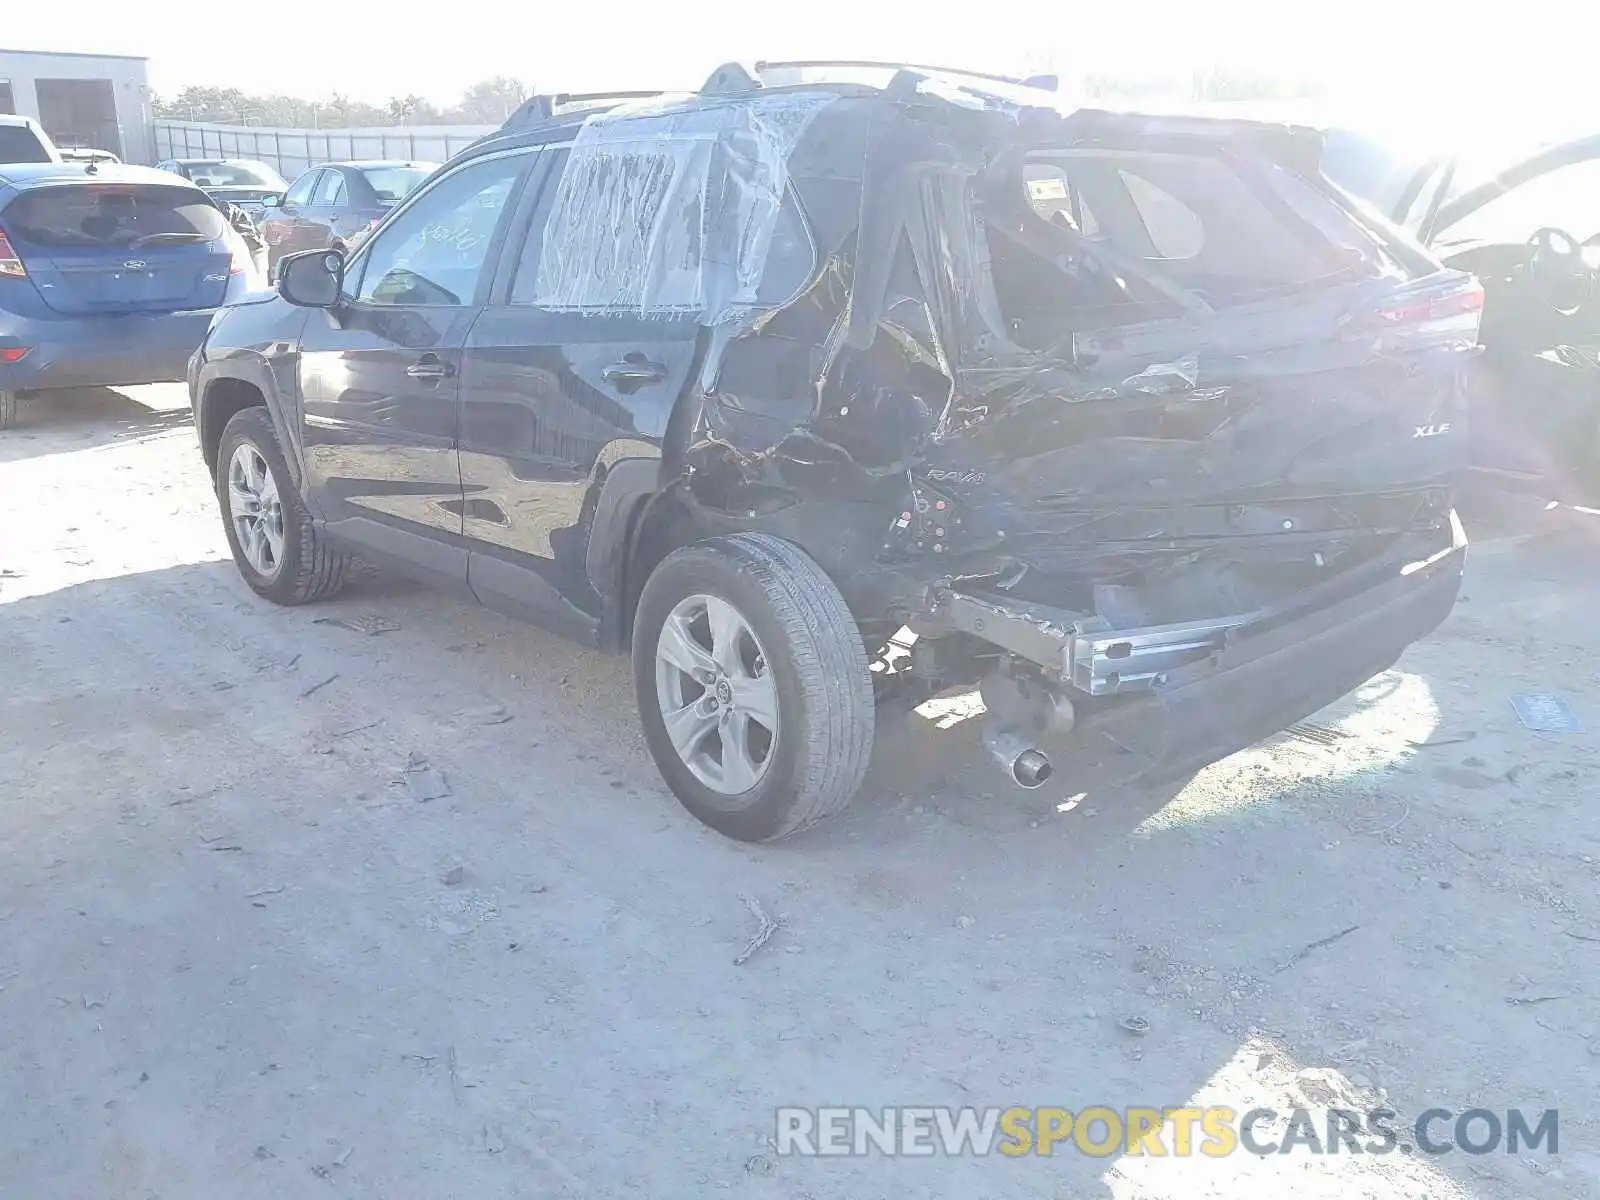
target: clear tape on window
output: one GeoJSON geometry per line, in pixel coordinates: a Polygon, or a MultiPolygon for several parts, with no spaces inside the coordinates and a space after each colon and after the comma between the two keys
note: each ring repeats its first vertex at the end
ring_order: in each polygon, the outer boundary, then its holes
{"type": "Polygon", "coordinates": [[[654,100],[625,105],[588,117],[575,138],[545,227],[533,304],[548,310],[605,313],[629,312],[647,318],[694,317],[707,326],[731,320],[757,307],[757,293],[788,181],[788,160],[813,117],[836,97],[830,93],[794,92],[777,95],[731,98],[725,102],[654,100]]]}

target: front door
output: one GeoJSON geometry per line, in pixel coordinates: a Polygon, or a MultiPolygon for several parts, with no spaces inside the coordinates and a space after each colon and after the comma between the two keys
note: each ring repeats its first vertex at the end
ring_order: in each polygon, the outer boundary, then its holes
{"type": "Polygon", "coordinates": [[[302,174],[284,193],[278,206],[266,210],[259,224],[269,251],[270,264],[275,265],[279,258],[302,248],[301,224],[323,171],[314,167],[302,174]]]}
{"type": "Polygon", "coordinates": [[[694,370],[700,325],[696,314],[650,316],[614,311],[555,311],[540,305],[538,274],[544,232],[568,150],[542,150],[518,219],[520,249],[513,238],[491,298],[468,335],[464,360],[461,446],[464,528],[471,550],[469,573],[472,589],[485,604],[530,615],[577,637],[594,636],[601,601],[585,570],[588,539],[599,490],[607,471],[623,458],[656,459],[676,401],[694,370]]]}
{"type": "Polygon", "coordinates": [[[312,313],[302,338],[301,373],[307,489],[313,507],[335,535],[464,584],[467,558],[461,543],[461,489],[457,455],[462,346],[482,302],[487,265],[527,157],[500,157],[472,161],[436,180],[351,260],[347,275],[348,298],[335,309],[312,313]]]}

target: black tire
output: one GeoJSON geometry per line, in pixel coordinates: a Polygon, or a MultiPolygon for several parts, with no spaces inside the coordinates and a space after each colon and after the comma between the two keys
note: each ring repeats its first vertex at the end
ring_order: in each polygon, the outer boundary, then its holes
{"type": "Polygon", "coordinates": [[[254,592],[280,605],[300,605],[334,596],[341,589],[350,558],[329,546],[320,534],[297,493],[267,411],[259,406],[244,409],[233,416],[223,430],[217,460],[216,489],[227,539],[239,572],[254,592]],[[230,514],[228,473],[235,451],[243,444],[250,444],[261,455],[277,484],[283,522],[283,554],[277,569],[270,575],[258,571],[246,557],[230,514]]]}
{"type": "Polygon", "coordinates": [[[657,566],[643,588],[635,617],[632,658],[638,707],[648,748],[669,787],[692,815],[724,835],[745,842],[769,841],[792,834],[846,808],[862,784],[871,756],[875,716],[873,690],[863,642],[854,619],[834,583],[816,563],[793,544],[764,534],[738,534],[694,543],[672,553],[657,566]],[[661,629],[679,602],[696,595],[713,596],[734,606],[761,646],[776,692],[778,725],[763,775],[749,791],[731,796],[707,786],[686,764],[667,733],[657,688],[656,663],[661,629]]]}
{"type": "Polygon", "coordinates": [[[17,392],[11,391],[0,391],[0,430],[5,430],[14,424],[17,416],[18,400],[17,392]]]}

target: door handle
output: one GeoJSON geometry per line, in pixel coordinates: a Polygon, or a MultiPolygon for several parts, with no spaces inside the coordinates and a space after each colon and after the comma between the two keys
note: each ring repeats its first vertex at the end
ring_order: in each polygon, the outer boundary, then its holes
{"type": "Polygon", "coordinates": [[[663,381],[667,376],[667,369],[663,364],[645,359],[643,355],[635,352],[603,369],[602,378],[621,392],[629,393],[647,384],[663,381]]]}
{"type": "Polygon", "coordinates": [[[454,367],[444,362],[436,355],[429,353],[424,356],[406,369],[406,374],[413,379],[438,380],[452,376],[455,372],[454,367]]]}

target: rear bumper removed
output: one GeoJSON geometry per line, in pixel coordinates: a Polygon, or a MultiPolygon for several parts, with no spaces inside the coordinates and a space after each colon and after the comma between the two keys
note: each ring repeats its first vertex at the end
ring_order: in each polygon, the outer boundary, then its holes
{"type": "Polygon", "coordinates": [[[14,362],[0,362],[0,391],[106,386],[124,386],[185,380],[187,360],[205,337],[214,309],[145,315],[63,317],[46,320],[19,318],[0,335],[0,347],[25,347],[27,352],[14,362]]]}
{"type": "Polygon", "coordinates": [[[938,595],[928,618],[940,625],[970,633],[1035,663],[1060,682],[1079,710],[1073,740],[1093,739],[1132,755],[1137,774],[1167,777],[1195,770],[1266,738],[1340,698],[1395,662],[1408,645],[1433,631],[1449,614],[1460,588],[1468,541],[1458,518],[1452,511],[1448,544],[1397,553],[1360,571],[1358,577],[1333,580],[1279,608],[1233,617],[1140,629],[1109,630],[1099,618],[993,595],[976,596],[951,590],[938,595]]]}

